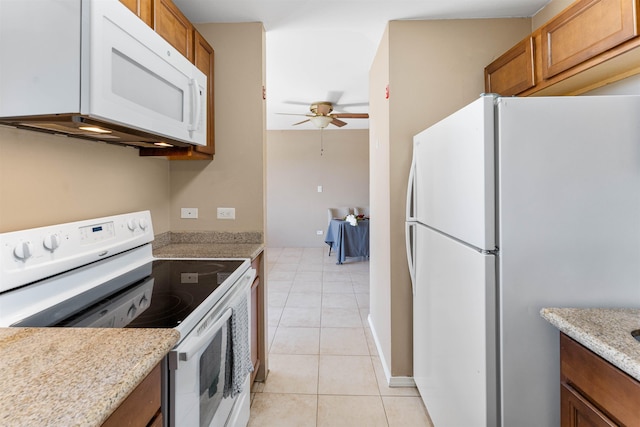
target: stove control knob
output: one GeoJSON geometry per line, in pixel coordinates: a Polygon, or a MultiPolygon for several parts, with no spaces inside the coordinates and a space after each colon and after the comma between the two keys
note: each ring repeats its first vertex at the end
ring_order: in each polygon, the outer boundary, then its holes
{"type": "Polygon", "coordinates": [[[48,250],[52,252],[54,252],[60,245],[60,238],[58,234],[50,234],[46,236],[45,237],[43,241],[43,246],[48,250]]]}
{"type": "Polygon", "coordinates": [[[140,300],[139,303],[139,308],[142,309],[146,309],[149,305],[149,301],[145,295],[143,295],[140,300]]]}
{"type": "Polygon", "coordinates": [[[13,251],[15,258],[25,261],[32,256],[33,252],[31,243],[29,242],[22,242],[16,246],[13,251]]]}
{"type": "Polygon", "coordinates": [[[143,230],[146,230],[148,226],[146,219],[142,218],[141,218],[138,223],[139,227],[143,230]]]}
{"type": "Polygon", "coordinates": [[[129,219],[127,222],[127,226],[129,229],[129,230],[133,231],[137,228],[137,224],[135,220],[133,219],[129,219]]]}
{"type": "Polygon", "coordinates": [[[137,310],[134,304],[133,303],[129,309],[128,308],[127,316],[130,320],[134,318],[136,314],[137,310]]]}

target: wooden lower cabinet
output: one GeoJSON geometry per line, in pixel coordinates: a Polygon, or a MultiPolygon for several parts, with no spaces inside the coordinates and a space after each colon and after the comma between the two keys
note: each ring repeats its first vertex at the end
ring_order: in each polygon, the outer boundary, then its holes
{"type": "Polygon", "coordinates": [[[256,269],[257,274],[251,288],[251,359],[255,370],[251,373],[251,383],[253,384],[254,380],[263,381],[265,376],[266,345],[265,326],[266,318],[265,313],[266,299],[266,295],[264,287],[263,272],[263,255],[261,252],[252,262],[252,268],[256,269]]]}
{"type": "Polygon", "coordinates": [[[592,404],[578,392],[568,385],[563,383],[561,386],[561,408],[562,412],[561,427],[579,427],[583,426],[604,427],[613,427],[617,425],[596,407],[592,404]]]}
{"type": "Polygon", "coordinates": [[[640,426],[640,383],[635,379],[564,334],[560,336],[561,389],[561,427],[604,426],[621,426],[636,427],[640,426]]]}
{"type": "Polygon", "coordinates": [[[105,427],[121,427],[125,426],[134,427],[163,426],[163,419],[161,409],[161,362],[149,374],[134,390],[120,406],[111,415],[102,426],[105,427]]]}

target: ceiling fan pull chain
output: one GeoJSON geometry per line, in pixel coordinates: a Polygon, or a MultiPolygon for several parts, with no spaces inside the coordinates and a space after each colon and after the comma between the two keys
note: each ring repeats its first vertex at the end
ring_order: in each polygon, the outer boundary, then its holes
{"type": "Polygon", "coordinates": [[[320,154],[322,158],[323,155],[323,130],[325,129],[321,128],[320,130],[321,136],[321,145],[320,149],[321,147],[320,154]]]}

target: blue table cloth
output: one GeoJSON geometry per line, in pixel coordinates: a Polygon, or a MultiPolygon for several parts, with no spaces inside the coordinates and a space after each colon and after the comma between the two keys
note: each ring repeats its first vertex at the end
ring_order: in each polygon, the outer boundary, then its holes
{"type": "Polygon", "coordinates": [[[342,264],[346,259],[346,257],[369,257],[369,220],[364,220],[358,221],[358,226],[352,226],[345,220],[331,219],[326,235],[325,242],[329,245],[330,249],[335,249],[337,260],[337,264],[342,264]]]}

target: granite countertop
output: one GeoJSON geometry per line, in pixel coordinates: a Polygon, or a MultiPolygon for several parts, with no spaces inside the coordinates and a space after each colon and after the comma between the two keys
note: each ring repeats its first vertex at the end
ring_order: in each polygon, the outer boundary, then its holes
{"type": "Polygon", "coordinates": [[[0,391],[0,425],[16,427],[25,426],[100,426],[162,359],[179,339],[179,333],[172,329],[130,329],[58,328],[0,328],[0,368],[2,377],[0,391]]]}
{"type": "Polygon", "coordinates": [[[169,232],[156,236],[153,245],[153,256],[161,258],[255,258],[265,249],[262,240],[262,233],[256,232],[213,232],[169,232]]]}
{"type": "Polygon", "coordinates": [[[561,331],[631,376],[640,381],[640,344],[630,333],[640,328],[640,309],[564,308],[543,308],[541,312],[541,316],[555,326],[561,331]]]}

